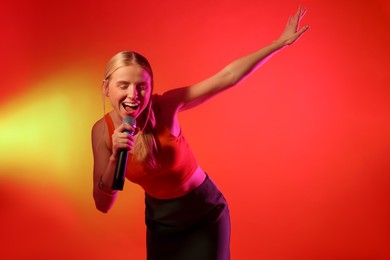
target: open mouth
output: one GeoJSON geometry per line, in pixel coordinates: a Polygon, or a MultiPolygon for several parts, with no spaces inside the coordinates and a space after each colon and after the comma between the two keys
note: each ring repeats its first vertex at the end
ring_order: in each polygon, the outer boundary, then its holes
{"type": "Polygon", "coordinates": [[[128,112],[131,112],[137,109],[139,106],[140,105],[139,102],[123,102],[122,105],[124,109],[128,112]]]}

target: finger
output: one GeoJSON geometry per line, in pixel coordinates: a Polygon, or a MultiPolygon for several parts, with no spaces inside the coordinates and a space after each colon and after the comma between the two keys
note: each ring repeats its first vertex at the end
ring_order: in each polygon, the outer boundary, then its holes
{"type": "Polygon", "coordinates": [[[130,150],[134,143],[134,137],[129,134],[123,133],[119,133],[115,135],[113,135],[113,143],[114,149],[125,149],[130,150]]]}
{"type": "Polygon", "coordinates": [[[132,133],[136,132],[134,131],[136,130],[134,126],[127,124],[122,124],[119,126],[114,131],[114,133],[122,133],[126,131],[132,133]]]}
{"type": "Polygon", "coordinates": [[[124,133],[117,133],[112,135],[112,142],[114,146],[118,144],[120,144],[127,143],[129,139],[128,135],[130,134],[124,133]]]}
{"type": "Polygon", "coordinates": [[[288,19],[287,24],[286,26],[290,25],[290,24],[292,20],[292,16],[290,15],[288,19]]]}
{"type": "Polygon", "coordinates": [[[305,25],[307,26],[303,26],[297,33],[298,34],[298,38],[309,29],[309,25],[305,25]]]}
{"type": "Polygon", "coordinates": [[[295,18],[301,17],[300,16],[302,11],[302,7],[301,4],[300,4],[296,13],[294,17],[295,18]]]}
{"type": "Polygon", "coordinates": [[[132,143],[128,141],[129,142],[125,142],[121,141],[123,142],[114,142],[113,149],[113,150],[117,151],[115,150],[121,150],[123,149],[130,150],[133,144],[134,143],[132,143]]]}
{"type": "Polygon", "coordinates": [[[124,124],[122,124],[118,126],[114,131],[114,133],[123,133],[125,129],[125,128],[124,124]]]}
{"type": "Polygon", "coordinates": [[[304,15],[306,14],[307,10],[308,9],[301,9],[300,14],[299,12],[299,17],[294,17],[297,19],[296,24],[296,29],[297,31],[300,26],[300,23],[304,15]]]}
{"type": "Polygon", "coordinates": [[[124,132],[125,130],[129,133],[133,133],[131,134],[134,135],[136,131],[136,128],[133,126],[128,124],[124,124],[124,132]]]}
{"type": "Polygon", "coordinates": [[[300,5],[297,11],[292,20],[293,25],[297,28],[296,29],[299,27],[299,23],[301,16],[302,10],[301,5],[300,5]]]}
{"type": "Polygon", "coordinates": [[[301,18],[306,14],[307,10],[306,7],[304,10],[303,8],[300,14],[300,18],[301,18]]]}

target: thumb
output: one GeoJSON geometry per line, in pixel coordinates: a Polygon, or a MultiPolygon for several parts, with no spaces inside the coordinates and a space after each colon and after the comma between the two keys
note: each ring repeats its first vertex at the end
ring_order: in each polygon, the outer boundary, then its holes
{"type": "Polygon", "coordinates": [[[303,26],[298,32],[297,30],[298,38],[305,32],[309,29],[309,25],[307,25],[303,26]]]}
{"type": "Polygon", "coordinates": [[[307,26],[302,27],[300,30],[295,33],[295,37],[292,41],[287,43],[289,45],[290,45],[296,42],[302,35],[304,33],[309,29],[309,25],[305,25],[307,26]]]}

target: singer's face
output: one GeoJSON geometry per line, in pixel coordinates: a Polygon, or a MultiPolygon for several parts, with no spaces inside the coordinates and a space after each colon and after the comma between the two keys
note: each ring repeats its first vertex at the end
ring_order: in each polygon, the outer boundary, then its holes
{"type": "Polygon", "coordinates": [[[138,65],[132,65],[128,66],[122,67],[113,72],[104,90],[107,97],[109,97],[111,104],[115,112],[117,112],[122,120],[125,116],[132,116],[136,118],[139,116],[146,107],[150,99],[152,86],[151,85],[151,77],[147,71],[138,65]]]}

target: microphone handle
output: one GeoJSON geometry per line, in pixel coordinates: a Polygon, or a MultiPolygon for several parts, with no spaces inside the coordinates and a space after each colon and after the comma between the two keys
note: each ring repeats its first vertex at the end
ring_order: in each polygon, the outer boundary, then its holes
{"type": "MultiPolygon", "coordinates": [[[[127,155],[129,151],[125,149],[121,149],[119,152],[118,157],[118,161],[116,165],[113,182],[112,183],[112,189],[115,190],[123,190],[123,186],[125,182],[126,174],[127,159],[127,155]]],[[[135,128],[136,122],[134,117],[130,116],[126,116],[123,120],[123,123],[131,125],[135,128]]],[[[128,133],[129,134],[134,135],[134,132],[125,130],[124,133],[128,133]]]]}
{"type": "MultiPolygon", "coordinates": [[[[119,151],[118,160],[115,171],[114,176],[112,187],[113,190],[123,190],[123,188],[125,180],[127,163],[128,155],[128,150],[124,149],[123,149],[119,151]]],[[[123,131],[129,134],[134,135],[134,132],[127,131],[123,131]]]]}
{"type": "Polygon", "coordinates": [[[126,173],[125,175],[127,162],[128,154],[128,150],[124,149],[119,151],[118,161],[117,163],[113,181],[112,189],[115,190],[123,190],[125,179],[126,173]]]}

